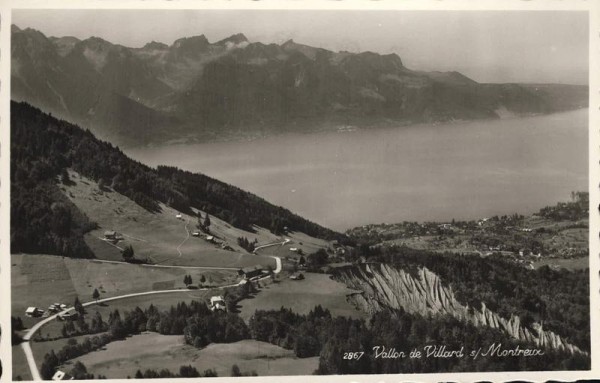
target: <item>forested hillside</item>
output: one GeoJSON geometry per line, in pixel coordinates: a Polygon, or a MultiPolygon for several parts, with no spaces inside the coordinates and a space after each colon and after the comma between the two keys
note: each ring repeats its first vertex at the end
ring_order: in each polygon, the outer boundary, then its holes
{"type": "Polygon", "coordinates": [[[57,119],[25,103],[12,102],[11,110],[11,252],[38,252],[79,257],[93,256],[81,238],[84,233],[94,227],[93,223],[79,212],[64,196],[57,187],[58,182],[69,183],[67,168],[71,168],[83,175],[97,181],[101,187],[108,187],[128,197],[149,211],[157,211],[163,203],[184,212],[191,212],[191,208],[197,208],[226,221],[235,227],[253,231],[253,225],[264,227],[279,235],[285,230],[298,231],[321,238],[335,237],[339,234],[308,221],[281,207],[277,207],[252,194],[201,174],[196,174],[169,167],[160,167],[156,170],[128,158],[119,148],[95,138],[91,132],[57,119]]]}

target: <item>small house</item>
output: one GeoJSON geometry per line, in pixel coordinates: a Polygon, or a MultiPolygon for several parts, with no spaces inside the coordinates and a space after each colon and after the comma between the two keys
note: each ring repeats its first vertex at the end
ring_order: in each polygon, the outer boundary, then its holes
{"type": "Polygon", "coordinates": [[[214,241],[214,236],[208,236],[205,238],[207,240],[205,241],[212,242],[214,241]]]}
{"type": "Polygon", "coordinates": [[[39,317],[43,315],[45,311],[36,307],[28,307],[25,312],[25,315],[29,317],[39,317]]]}
{"type": "Polygon", "coordinates": [[[304,279],[304,275],[301,273],[293,273],[290,277],[291,280],[302,280],[304,279]]]}
{"type": "Polygon", "coordinates": [[[213,311],[219,310],[224,311],[226,311],[226,305],[223,296],[212,296],[210,299],[210,309],[213,311]]]}
{"type": "Polygon", "coordinates": [[[244,278],[249,279],[261,276],[263,272],[262,266],[256,265],[258,266],[251,267],[247,267],[240,270],[240,273],[244,278]]]}
{"type": "Polygon", "coordinates": [[[60,303],[54,303],[48,307],[48,311],[51,312],[56,313],[62,311],[62,309],[60,303]]]}
{"type": "Polygon", "coordinates": [[[294,247],[288,249],[293,252],[297,252],[298,250],[298,248],[294,247]]]}
{"type": "Polygon", "coordinates": [[[194,231],[192,234],[192,236],[197,237],[201,236],[199,235],[201,234],[197,231],[194,231]]]}
{"type": "Polygon", "coordinates": [[[56,381],[65,380],[73,380],[74,378],[68,374],[58,369],[52,377],[52,380],[56,381]]]}
{"type": "Polygon", "coordinates": [[[104,238],[106,239],[113,240],[117,239],[117,232],[113,230],[108,230],[104,232],[104,238]]]}
{"type": "Polygon", "coordinates": [[[58,314],[57,319],[61,321],[69,320],[73,320],[77,319],[78,315],[76,312],[67,312],[69,313],[64,313],[58,314]]]}
{"type": "Polygon", "coordinates": [[[177,214],[176,217],[178,219],[183,219],[182,214],[177,214]]]}

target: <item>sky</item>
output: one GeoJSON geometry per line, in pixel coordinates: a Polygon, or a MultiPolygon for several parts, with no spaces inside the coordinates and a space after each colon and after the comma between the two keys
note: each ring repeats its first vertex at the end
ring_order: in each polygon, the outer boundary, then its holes
{"type": "Polygon", "coordinates": [[[282,43],[289,39],[300,43],[336,51],[345,50],[353,52],[371,51],[383,54],[397,53],[409,69],[431,71],[458,71],[479,82],[511,82],[588,84],[588,51],[589,27],[587,12],[567,11],[445,11],[259,10],[14,10],[11,22],[22,28],[30,27],[39,30],[48,36],[73,36],[83,39],[94,36],[129,47],[140,47],[152,40],[170,44],[178,38],[204,34],[211,43],[236,33],[243,33],[251,42],[282,43]]]}

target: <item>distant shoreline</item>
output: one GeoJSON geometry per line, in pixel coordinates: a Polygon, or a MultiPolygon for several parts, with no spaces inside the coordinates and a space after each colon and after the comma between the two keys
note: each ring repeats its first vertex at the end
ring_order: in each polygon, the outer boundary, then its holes
{"type": "Polygon", "coordinates": [[[450,126],[462,123],[473,123],[485,121],[492,121],[518,119],[523,119],[575,112],[584,109],[589,109],[589,106],[566,110],[556,111],[549,113],[528,113],[504,117],[473,119],[455,119],[444,121],[433,121],[429,122],[406,120],[394,120],[384,119],[366,124],[356,124],[350,123],[346,124],[334,123],[333,125],[323,122],[316,125],[309,125],[303,130],[289,130],[286,128],[279,130],[274,130],[263,133],[253,131],[248,134],[237,137],[233,135],[225,135],[204,139],[197,137],[192,137],[167,140],[162,143],[149,143],[144,145],[128,146],[121,146],[122,149],[129,150],[150,149],[173,146],[185,145],[221,143],[250,142],[266,139],[289,134],[296,135],[302,135],[320,133],[330,133],[334,132],[345,133],[375,129],[404,128],[412,128],[422,126],[450,126]]]}

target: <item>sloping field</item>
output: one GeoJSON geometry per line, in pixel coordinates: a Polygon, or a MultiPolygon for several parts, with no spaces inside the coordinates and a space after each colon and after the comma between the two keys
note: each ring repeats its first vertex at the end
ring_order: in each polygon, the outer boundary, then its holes
{"type": "Polygon", "coordinates": [[[305,280],[296,281],[286,278],[277,283],[270,284],[262,287],[255,297],[241,301],[240,315],[247,321],[257,310],[277,310],[282,307],[291,308],[295,313],[306,314],[317,305],[330,310],[333,316],[345,316],[357,318],[365,318],[366,314],[358,310],[346,300],[346,296],[354,292],[341,283],[332,280],[328,274],[304,273],[305,280]]]}
{"type": "Polygon", "coordinates": [[[181,365],[191,365],[195,367],[201,372],[210,368],[215,369],[220,377],[225,376],[230,376],[232,364],[237,364],[242,372],[256,371],[260,375],[294,375],[311,374],[318,366],[318,357],[301,359],[295,357],[293,352],[267,343],[250,340],[246,340],[229,344],[212,344],[205,348],[200,350],[185,344],[181,336],[168,336],[155,333],[145,333],[120,341],[112,342],[103,350],[96,351],[73,360],[72,363],[80,361],[85,364],[90,373],[106,375],[108,379],[133,377],[137,370],[155,369],[159,370],[165,368],[173,372],[178,372],[181,365]]]}
{"type": "MultiPolygon", "coordinates": [[[[12,298],[12,315],[22,317],[25,327],[30,327],[40,319],[28,318],[24,314],[27,307],[34,306],[47,309],[50,304],[57,302],[72,305],[77,296],[82,302],[91,301],[94,289],[98,289],[101,298],[116,296],[139,292],[185,288],[183,281],[184,274],[191,275],[193,284],[199,284],[202,275],[205,279],[205,285],[226,285],[236,283],[238,279],[237,271],[145,267],[140,265],[101,263],[96,261],[66,258],[48,255],[12,254],[11,258],[12,298]]],[[[200,293],[192,290],[186,293],[162,297],[154,296],[131,298],[118,302],[126,307],[134,308],[139,301],[141,307],[146,307],[157,300],[164,299],[174,304],[181,300],[185,294],[200,293]]],[[[51,323],[42,330],[43,334],[49,333],[54,336],[63,325],[51,323]]],[[[111,306],[118,303],[114,301],[111,306]]]]}
{"type": "Polygon", "coordinates": [[[86,243],[100,259],[121,261],[121,249],[131,245],[134,249],[137,258],[149,260],[156,264],[173,265],[223,267],[244,267],[258,264],[275,267],[273,258],[249,254],[237,245],[237,237],[245,237],[265,244],[279,239],[266,230],[259,230],[255,234],[234,228],[215,217],[211,217],[210,229],[217,241],[232,247],[235,251],[222,250],[219,245],[191,235],[196,229],[197,217],[181,213],[165,205],[161,205],[161,213],[150,213],[128,198],[109,189],[101,190],[95,182],[71,171],[70,176],[73,184],[60,186],[65,194],[78,208],[99,225],[98,229],[92,231],[85,236],[86,243]],[[123,235],[124,239],[115,244],[103,240],[103,235],[106,230],[114,230],[123,235]]]}
{"type": "Polygon", "coordinates": [[[25,311],[29,305],[46,309],[51,303],[58,302],[72,304],[77,296],[70,274],[63,257],[43,255],[30,255],[12,254],[11,259],[11,300],[12,310],[11,315],[21,317],[26,327],[30,327],[39,320],[25,316],[25,311]]]}

